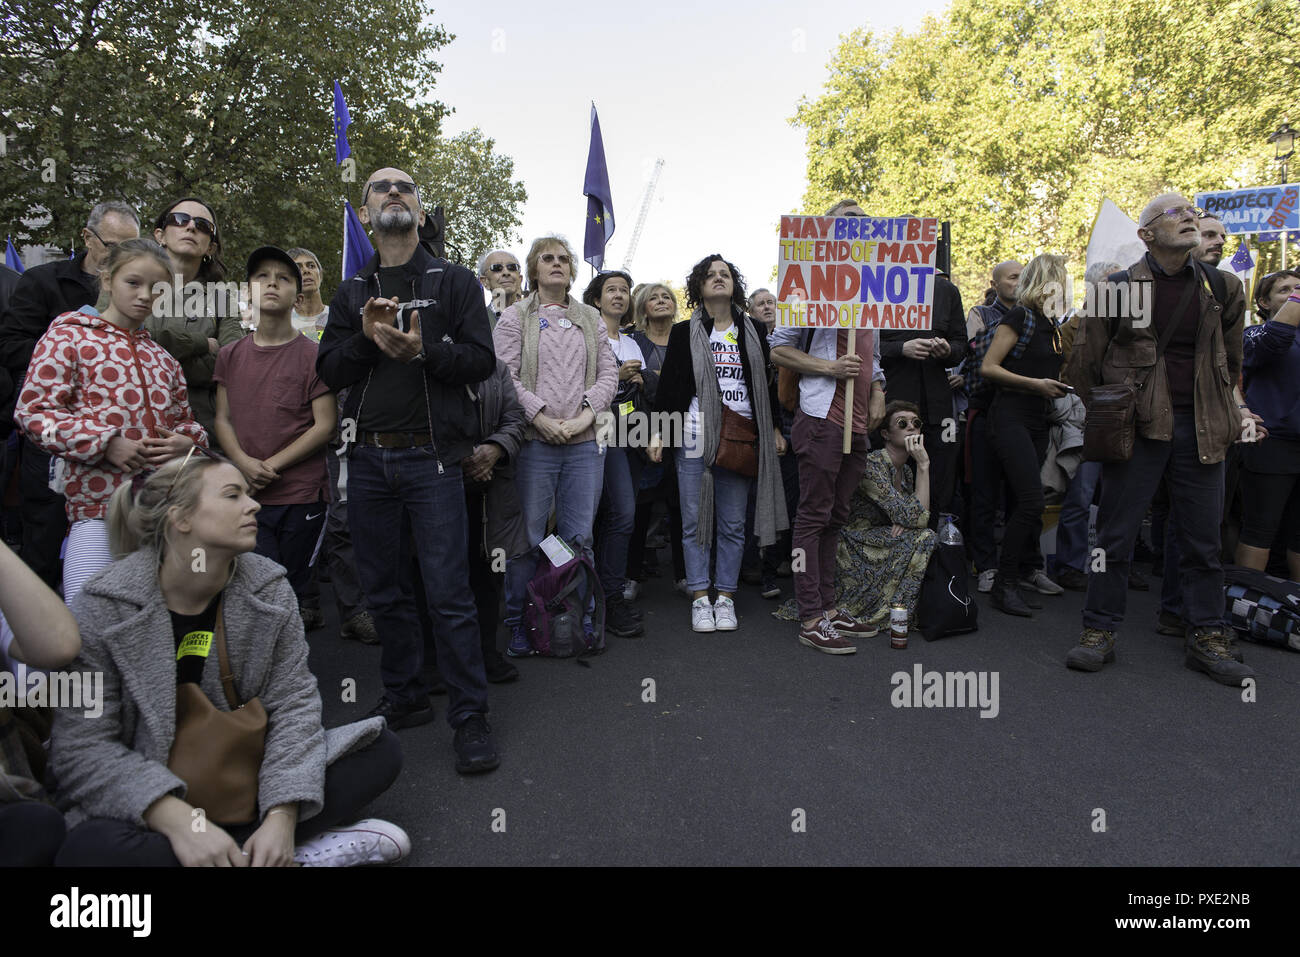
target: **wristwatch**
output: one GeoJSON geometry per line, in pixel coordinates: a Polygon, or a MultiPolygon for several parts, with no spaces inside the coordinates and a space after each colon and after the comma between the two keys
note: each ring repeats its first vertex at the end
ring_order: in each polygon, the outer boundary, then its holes
{"type": "Polygon", "coordinates": [[[422,365],[426,362],[426,355],[422,347],[419,353],[410,359],[407,363],[418,363],[422,365]]]}
{"type": "Polygon", "coordinates": [[[588,398],[584,396],[583,400],[581,404],[581,408],[592,409],[591,403],[588,398]]]}

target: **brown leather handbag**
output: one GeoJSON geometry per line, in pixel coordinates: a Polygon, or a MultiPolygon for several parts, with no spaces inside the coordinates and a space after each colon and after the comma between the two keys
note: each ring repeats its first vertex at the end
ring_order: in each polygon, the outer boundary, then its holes
{"type": "Polygon", "coordinates": [[[222,609],[219,604],[214,634],[223,689],[231,711],[222,711],[211,702],[198,684],[188,682],[177,685],[177,719],[175,735],[167,767],[187,784],[186,802],[203,810],[207,819],[219,824],[242,824],[257,820],[259,777],[264,754],[268,714],[258,698],[241,703],[235,688],[225,642],[222,609]]]}
{"type": "Polygon", "coordinates": [[[722,406],[722,423],[720,440],[714,464],[747,477],[756,477],[758,473],[758,433],[755,421],[731,410],[724,402],[722,406]]]}

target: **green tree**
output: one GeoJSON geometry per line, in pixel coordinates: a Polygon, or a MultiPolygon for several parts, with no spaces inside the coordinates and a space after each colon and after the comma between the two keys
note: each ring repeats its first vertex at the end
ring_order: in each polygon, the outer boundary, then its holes
{"type": "MultiPolygon", "coordinates": [[[[244,0],[208,5],[156,0],[147,5],[117,0],[0,0],[0,128],[8,146],[0,163],[0,216],[17,240],[66,246],[75,238],[93,201],[124,198],[150,220],[174,197],[197,194],[215,206],[230,266],[263,241],[316,249],[328,275],[339,275],[343,197],[359,202],[359,184],[375,166],[394,165],[414,171],[418,158],[457,152],[438,139],[439,124],[449,109],[432,97],[439,66],[434,56],[453,38],[430,20],[425,0],[323,0],[307,6],[270,7],[244,0]],[[356,166],[335,167],[331,85],[340,79],[354,121],[348,131],[356,166]]],[[[509,182],[510,160],[490,155],[490,142],[478,168],[506,181],[484,185],[481,195],[522,190],[509,182]]],[[[504,231],[504,215],[493,206],[478,217],[504,231]]],[[[434,168],[423,192],[440,193],[434,168]]]]}
{"type": "Polygon", "coordinates": [[[807,130],[809,163],[805,211],[819,212],[844,195],[858,198],[873,213],[935,215],[953,222],[954,276],[970,297],[983,289],[989,267],[998,261],[1052,250],[1068,255],[1079,274],[1099,201],[1106,195],[1134,215],[1153,194],[1167,187],[1187,193],[1275,181],[1277,171],[1265,137],[1293,107],[1295,57],[1287,33],[1300,11],[1300,0],[1228,0],[1210,9],[1164,0],[1129,0],[1121,4],[1070,4],[1060,0],[956,0],[941,18],[928,18],[914,31],[880,39],[861,29],[843,38],[820,97],[802,102],[793,121],[807,130]]]}

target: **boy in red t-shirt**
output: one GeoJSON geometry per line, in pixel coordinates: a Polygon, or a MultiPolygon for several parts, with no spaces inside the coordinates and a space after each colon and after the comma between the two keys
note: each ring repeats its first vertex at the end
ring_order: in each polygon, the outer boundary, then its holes
{"type": "Polygon", "coordinates": [[[259,503],[257,552],[285,566],[307,630],[323,626],[320,609],[305,606],[311,579],[311,564],[328,510],[328,489],[324,447],[335,429],[337,413],[334,397],[315,372],[317,345],[294,330],[291,320],[294,303],[303,283],[295,261],[278,247],[264,246],[254,251],[247,262],[247,276],[252,285],[256,325],[254,333],[220,349],[213,378],[218,387],[215,427],[222,448],[246,477],[259,503]]]}

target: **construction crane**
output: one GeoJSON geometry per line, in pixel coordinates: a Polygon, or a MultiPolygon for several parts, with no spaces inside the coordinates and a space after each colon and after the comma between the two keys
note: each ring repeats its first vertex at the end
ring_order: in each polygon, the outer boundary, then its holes
{"type": "Polygon", "coordinates": [[[642,230],[646,221],[651,202],[660,174],[665,162],[663,158],[657,158],[653,171],[646,189],[635,226],[621,268],[625,271],[630,271],[631,266],[642,230]]]}

